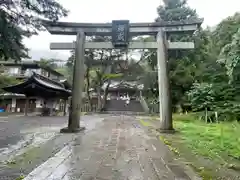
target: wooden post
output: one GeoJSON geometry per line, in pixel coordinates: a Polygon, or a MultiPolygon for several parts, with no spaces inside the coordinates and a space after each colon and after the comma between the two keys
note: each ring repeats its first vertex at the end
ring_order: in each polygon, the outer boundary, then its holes
{"type": "Polygon", "coordinates": [[[85,129],[84,127],[80,127],[80,117],[81,113],[82,97],[82,93],[84,86],[84,70],[85,72],[84,63],[84,53],[85,46],[84,48],[85,40],[85,35],[82,31],[77,34],[76,48],[75,51],[75,59],[74,64],[73,81],[72,94],[71,103],[71,108],[69,116],[68,127],[64,128],[59,131],[65,133],[63,132],[69,133],[78,132],[85,129]]]}
{"type": "Polygon", "coordinates": [[[168,60],[167,56],[166,37],[165,33],[162,29],[157,35],[157,39],[158,47],[157,51],[158,69],[158,79],[159,91],[160,111],[160,131],[162,132],[166,132],[173,131],[172,116],[171,97],[170,87],[169,83],[169,79],[168,64],[167,60],[168,60]]]}
{"type": "Polygon", "coordinates": [[[25,105],[24,114],[26,116],[28,116],[29,102],[29,97],[26,97],[25,101],[25,105]]]}
{"type": "Polygon", "coordinates": [[[66,112],[67,104],[67,100],[64,100],[63,115],[64,116],[66,116],[66,112]]]}

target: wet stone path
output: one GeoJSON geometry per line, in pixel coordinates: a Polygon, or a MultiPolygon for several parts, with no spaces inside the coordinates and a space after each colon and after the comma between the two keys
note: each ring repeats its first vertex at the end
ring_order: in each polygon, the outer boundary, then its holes
{"type": "Polygon", "coordinates": [[[188,180],[192,179],[197,180],[197,177],[187,175],[186,170],[171,158],[167,158],[169,153],[167,148],[155,137],[150,135],[142,128],[134,117],[128,116],[109,116],[97,124],[96,128],[86,133],[79,133],[71,143],[65,147],[54,156],[31,172],[24,180],[188,180]]]}
{"type": "MultiPolygon", "coordinates": [[[[75,140],[76,134],[63,134],[59,133],[60,128],[67,126],[67,117],[41,117],[35,116],[33,117],[11,117],[1,118],[0,127],[0,180],[13,180],[20,179],[21,175],[26,176],[37,167],[52,157],[62,149],[69,144],[75,140]],[[12,142],[13,136],[17,136],[12,142]]],[[[103,119],[97,115],[91,115],[89,116],[83,116],[80,123],[87,127],[86,133],[95,128],[95,125],[103,119]]]]}

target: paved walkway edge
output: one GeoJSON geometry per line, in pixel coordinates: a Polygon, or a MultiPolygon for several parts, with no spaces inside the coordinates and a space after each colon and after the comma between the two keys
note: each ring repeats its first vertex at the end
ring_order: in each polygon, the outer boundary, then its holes
{"type": "Polygon", "coordinates": [[[66,146],[56,154],[52,157],[39,166],[35,169],[26,177],[22,180],[43,180],[50,176],[56,168],[62,164],[62,162],[66,160],[70,156],[72,152],[72,148],[68,145],[66,146]]]}

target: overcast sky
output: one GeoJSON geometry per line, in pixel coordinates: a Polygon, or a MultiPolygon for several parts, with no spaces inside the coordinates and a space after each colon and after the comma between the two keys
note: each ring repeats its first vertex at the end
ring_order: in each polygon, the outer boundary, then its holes
{"type": "MultiPolygon", "coordinates": [[[[66,18],[61,19],[61,21],[80,22],[110,22],[113,20],[123,19],[127,19],[131,22],[153,22],[157,16],[156,9],[162,2],[162,0],[95,0],[58,0],[62,5],[70,11],[69,16],[66,18]]],[[[235,12],[240,11],[240,0],[188,0],[188,4],[193,8],[195,8],[200,16],[204,18],[204,26],[213,26],[220,22],[223,19],[234,14],[235,12]]],[[[76,37],[68,36],[61,36],[51,35],[47,32],[41,32],[38,36],[34,36],[29,39],[25,39],[24,42],[27,47],[31,49],[30,54],[35,60],[39,59],[40,57],[55,58],[66,59],[69,55],[69,51],[49,51],[49,42],[69,42],[73,41],[76,37]]]]}

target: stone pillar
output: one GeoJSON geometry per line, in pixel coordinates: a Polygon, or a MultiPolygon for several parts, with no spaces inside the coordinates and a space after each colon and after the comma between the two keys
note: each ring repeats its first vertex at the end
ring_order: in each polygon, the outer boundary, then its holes
{"type": "Polygon", "coordinates": [[[15,112],[16,110],[16,98],[12,98],[11,108],[11,112],[15,112]]]}
{"type": "Polygon", "coordinates": [[[84,86],[84,82],[85,66],[84,62],[85,60],[84,53],[85,55],[85,46],[84,48],[85,40],[85,33],[81,31],[81,32],[78,33],[77,37],[75,53],[74,69],[73,76],[72,96],[71,101],[71,110],[69,116],[68,126],[67,128],[63,128],[60,132],[65,133],[63,132],[69,133],[78,132],[85,129],[84,127],[80,127],[80,118],[81,112],[82,98],[82,94],[84,86]]]}
{"type": "Polygon", "coordinates": [[[157,51],[158,69],[158,79],[159,91],[160,111],[160,131],[165,132],[169,132],[173,130],[172,117],[171,97],[170,87],[169,80],[168,63],[166,41],[167,43],[166,38],[165,32],[162,30],[158,33],[157,38],[158,47],[157,51]]]}
{"type": "Polygon", "coordinates": [[[27,116],[28,115],[29,103],[29,97],[26,97],[25,104],[24,115],[27,116]]]}

